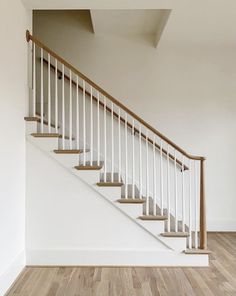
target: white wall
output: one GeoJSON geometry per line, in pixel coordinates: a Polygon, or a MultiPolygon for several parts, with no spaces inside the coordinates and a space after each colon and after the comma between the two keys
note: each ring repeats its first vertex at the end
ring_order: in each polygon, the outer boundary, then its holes
{"type": "Polygon", "coordinates": [[[161,252],[170,251],[167,247],[135,223],[118,209],[97,192],[52,158],[27,141],[26,150],[26,172],[27,176],[26,189],[26,256],[28,265],[39,265],[43,264],[50,265],[88,265],[113,264],[111,265],[134,264],[140,264],[141,260],[146,263],[150,260],[145,261],[145,256],[149,257],[148,253],[153,252],[157,255],[161,252]],[[137,254],[137,258],[133,261],[129,258],[129,254],[137,254]]]}
{"type": "Polygon", "coordinates": [[[215,3],[214,9],[191,3],[187,6],[180,6],[172,11],[168,24],[157,50],[153,48],[144,40],[136,38],[124,39],[107,35],[93,35],[85,15],[81,16],[76,12],[36,12],[34,20],[34,32],[36,36],[91,78],[114,96],[121,100],[134,111],[189,152],[193,154],[203,155],[207,156],[206,172],[207,221],[209,230],[236,230],[235,207],[235,196],[236,192],[234,184],[235,160],[235,148],[236,144],[234,139],[235,129],[235,86],[236,76],[235,72],[236,56],[235,46],[232,28],[235,24],[235,10],[219,2],[215,3]]]}
{"type": "Polygon", "coordinates": [[[0,37],[1,41],[0,52],[0,131],[1,135],[0,158],[1,169],[0,172],[0,255],[0,295],[4,294],[24,266],[25,262],[24,254],[25,244],[25,145],[24,118],[26,111],[28,93],[27,84],[27,44],[25,38],[25,30],[31,25],[31,13],[27,11],[19,0],[12,1],[2,0],[0,3],[0,37]]]}

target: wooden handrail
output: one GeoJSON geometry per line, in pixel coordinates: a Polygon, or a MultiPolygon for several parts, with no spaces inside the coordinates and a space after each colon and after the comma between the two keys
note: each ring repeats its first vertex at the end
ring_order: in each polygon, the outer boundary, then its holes
{"type": "Polygon", "coordinates": [[[204,160],[205,158],[206,157],[200,156],[196,156],[188,154],[186,151],[181,148],[176,144],[153,127],[136,114],[126,107],[126,106],[109,94],[83,74],[69,63],[58,55],[53,51],[36,38],[30,34],[30,33],[27,29],[26,34],[26,38],[27,42],[32,41],[60,62],[69,69],[76,74],[85,81],[98,91],[115,104],[122,109],[132,117],[138,121],[144,126],[155,134],[182,154],[188,158],[194,160],[204,160]]]}
{"type": "MultiPolygon", "coordinates": [[[[183,162],[178,159],[176,159],[176,162],[180,167],[181,170],[182,168],[183,162]]],[[[175,158],[170,152],[169,154],[169,158],[174,161],[175,159],[175,158]]],[[[50,64],[50,68],[55,72],[55,67],[51,62],[50,64]]],[[[160,151],[161,146],[156,143],[155,142],[155,147],[160,151]]],[[[65,74],[64,75],[65,80],[70,81],[70,77],[65,74]]],[[[98,100],[96,99],[98,98],[93,95],[92,94],[93,101],[97,103],[98,100]]],[[[168,152],[164,149],[162,149],[163,154],[167,157],[168,152]]],[[[148,137],[147,139],[150,144],[153,145],[153,140],[148,137]]],[[[91,95],[91,93],[89,91],[85,90],[86,95],[90,97],[91,95]]],[[[128,122],[127,121],[127,125],[132,131],[132,124],[128,122]]],[[[125,124],[125,120],[124,118],[120,116],[120,120],[121,122],[125,124]]],[[[135,134],[139,134],[139,130],[136,128],[134,128],[134,132],[135,134]]],[[[47,59],[43,58],[43,60],[44,64],[48,65],[48,63],[47,59]]],[[[59,76],[63,75],[62,74],[62,71],[58,69],[57,70],[59,76]]],[[[114,112],[113,110],[113,114],[117,119],[119,116],[116,112],[114,112]]],[[[102,107],[104,107],[104,103],[100,101],[99,100],[99,105],[102,107]]],[[[144,139],[146,139],[146,135],[142,133],[141,132],[141,137],[144,139]]],[[[77,86],[77,84],[72,78],[72,85],[77,86]]],[[[111,113],[111,107],[110,109],[107,105],[106,107],[106,110],[111,113]]],[[[188,170],[189,169],[188,166],[184,165],[184,170],[188,170]]],[[[78,87],[82,92],[83,90],[83,89],[79,84],[78,87]]],[[[42,59],[40,58],[39,58],[40,60],[42,59]]]]}
{"type": "MultiPolygon", "coordinates": [[[[26,34],[26,38],[27,42],[32,41],[56,59],[73,72],[89,84],[103,95],[138,121],[144,126],[155,134],[182,154],[188,158],[192,160],[200,160],[200,249],[206,249],[207,247],[206,217],[205,192],[205,178],[204,165],[205,157],[201,156],[196,156],[189,154],[184,150],[149,124],[137,115],[116,99],[109,94],[104,90],[79,71],[69,63],[62,58],[53,51],[46,46],[36,38],[30,34],[30,33],[27,29],[26,34]]],[[[178,165],[182,164],[178,159],[178,165]]],[[[150,139],[147,139],[152,143],[154,142],[150,139]]],[[[136,133],[139,133],[139,130],[135,130],[136,133]]],[[[159,145],[156,144],[158,149],[160,149],[159,145]]],[[[93,96],[93,100],[98,99],[93,96]]],[[[163,151],[167,156],[167,151],[163,151]]],[[[171,155],[171,159],[174,159],[173,155],[171,155]]],[[[141,134],[143,138],[146,135],[141,134]]],[[[123,123],[124,121],[123,117],[122,119],[123,123]]],[[[129,122],[129,128],[131,125],[129,122]]],[[[114,116],[118,116],[117,114],[114,116]]]]}

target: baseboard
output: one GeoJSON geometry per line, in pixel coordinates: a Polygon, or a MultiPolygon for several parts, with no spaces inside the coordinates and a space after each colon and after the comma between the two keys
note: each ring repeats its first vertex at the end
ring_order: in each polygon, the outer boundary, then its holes
{"type": "Polygon", "coordinates": [[[138,250],[66,250],[36,250],[31,249],[26,251],[26,264],[32,266],[208,266],[208,255],[188,255],[171,251],[138,250]]]}
{"type": "Polygon", "coordinates": [[[3,296],[10,288],[25,266],[25,251],[22,251],[21,253],[16,256],[16,257],[10,265],[5,271],[5,272],[0,275],[0,296],[3,296]]]}
{"type": "Polygon", "coordinates": [[[235,232],[236,230],[236,220],[208,220],[207,223],[207,231],[211,232],[235,232]]]}

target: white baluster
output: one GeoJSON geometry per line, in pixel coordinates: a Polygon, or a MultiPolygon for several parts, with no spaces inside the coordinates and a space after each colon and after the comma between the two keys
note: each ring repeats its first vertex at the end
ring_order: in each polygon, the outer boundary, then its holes
{"type": "Polygon", "coordinates": [[[175,181],[174,185],[175,183],[175,232],[178,232],[178,191],[177,174],[177,168],[176,153],[176,149],[174,152],[174,169],[175,181]]]}
{"type": "Polygon", "coordinates": [[[111,182],[115,181],[114,180],[114,124],[113,120],[114,122],[113,113],[113,104],[111,101],[111,182]]]}
{"type": "Polygon", "coordinates": [[[91,85],[90,90],[90,166],[94,165],[93,164],[93,89],[91,85]]]}
{"type": "Polygon", "coordinates": [[[149,197],[149,153],[148,148],[149,150],[148,141],[148,130],[146,130],[146,215],[149,215],[149,206],[150,202],[149,197]]]}
{"type": "Polygon", "coordinates": [[[127,113],[125,113],[125,198],[128,198],[128,147],[127,130],[127,113]]]}
{"type": "Polygon", "coordinates": [[[185,168],[184,164],[185,158],[183,154],[182,157],[182,231],[185,232],[185,168]]]}
{"type": "Polygon", "coordinates": [[[33,113],[33,117],[37,116],[36,115],[36,63],[35,48],[36,46],[34,42],[33,45],[33,107],[32,105],[33,113]]]}
{"type": "Polygon", "coordinates": [[[48,133],[51,133],[51,82],[50,67],[51,63],[50,62],[50,54],[48,54],[48,133]]]}
{"type": "Polygon", "coordinates": [[[72,73],[70,69],[69,74],[69,80],[70,78],[69,87],[69,146],[71,150],[72,148],[72,73]]]}
{"type": "Polygon", "coordinates": [[[62,148],[64,151],[65,147],[65,91],[64,74],[64,66],[62,63],[62,148]]]}
{"type": "Polygon", "coordinates": [[[106,141],[106,97],[104,97],[104,182],[106,182],[107,178],[107,166],[106,168],[107,164],[106,157],[107,152],[106,141]]]}
{"type": "Polygon", "coordinates": [[[58,76],[57,78],[58,66],[57,59],[55,59],[55,132],[58,133],[58,76]]]}
{"type": "Polygon", "coordinates": [[[189,249],[192,249],[192,166],[191,168],[192,164],[192,162],[190,158],[189,161],[189,237],[188,239],[189,249]]]}
{"type": "Polygon", "coordinates": [[[79,90],[78,75],[76,77],[76,149],[79,150],[79,145],[80,147],[79,140],[79,133],[80,135],[79,130],[79,90]]]}
{"type": "Polygon", "coordinates": [[[141,124],[139,124],[139,198],[142,199],[142,131],[141,124]]]}
{"type": "Polygon", "coordinates": [[[195,225],[194,242],[195,248],[198,248],[198,223],[197,225],[198,217],[198,202],[197,185],[197,170],[196,161],[193,162],[194,166],[194,192],[195,208],[195,218],[194,216],[195,221],[195,225]]]}
{"type": "Polygon", "coordinates": [[[120,107],[118,110],[118,182],[121,182],[121,129],[120,114],[120,107]]]}
{"type": "Polygon", "coordinates": [[[100,95],[98,91],[97,92],[97,148],[98,146],[97,151],[97,165],[100,165],[100,95]]]}
{"type": "Polygon", "coordinates": [[[135,196],[135,142],[134,144],[135,138],[135,133],[134,122],[134,118],[132,121],[132,197],[134,200],[135,196]]]}
{"type": "Polygon", "coordinates": [[[169,152],[169,145],[167,145],[167,218],[168,216],[167,225],[167,232],[170,232],[170,223],[171,211],[171,207],[170,190],[170,169],[169,152]]]}
{"type": "Polygon", "coordinates": [[[86,113],[85,106],[85,94],[86,96],[85,89],[85,82],[83,79],[83,164],[85,167],[86,163],[86,117],[85,119],[86,114],[85,111],[86,113]]]}
{"type": "Polygon", "coordinates": [[[156,215],[157,213],[157,204],[156,187],[156,148],[155,150],[156,140],[155,136],[154,134],[153,141],[153,215],[156,215]]]}
{"type": "Polygon", "coordinates": [[[164,213],[164,191],[163,174],[163,142],[161,138],[160,143],[160,191],[161,207],[161,215],[165,214],[164,213]]]}
{"type": "Polygon", "coordinates": [[[43,72],[43,59],[44,57],[43,50],[41,47],[41,76],[40,74],[41,87],[40,94],[41,94],[40,98],[41,102],[40,101],[41,109],[40,115],[41,117],[41,133],[45,132],[44,131],[44,127],[43,125],[44,119],[43,121],[44,113],[44,89],[43,72]]]}

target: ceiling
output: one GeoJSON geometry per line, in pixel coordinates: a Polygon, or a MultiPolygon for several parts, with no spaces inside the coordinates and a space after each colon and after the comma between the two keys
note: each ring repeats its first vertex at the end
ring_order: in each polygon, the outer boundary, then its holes
{"type": "Polygon", "coordinates": [[[130,37],[135,36],[148,37],[152,38],[154,46],[157,46],[159,40],[164,28],[170,13],[170,10],[158,9],[138,9],[125,10],[91,10],[91,18],[95,35],[96,34],[111,34],[117,36],[126,36],[130,37]]]}

